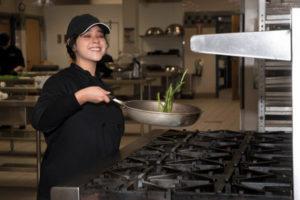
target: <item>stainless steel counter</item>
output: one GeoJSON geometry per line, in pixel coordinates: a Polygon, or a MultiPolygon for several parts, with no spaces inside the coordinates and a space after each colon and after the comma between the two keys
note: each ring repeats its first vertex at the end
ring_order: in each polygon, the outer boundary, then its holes
{"type": "Polygon", "coordinates": [[[24,76],[28,77],[41,76],[50,76],[54,74],[58,73],[58,71],[42,71],[36,72],[33,71],[29,72],[22,72],[21,75],[24,76]]]}
{"type": "Polygon", "coordinates": [[[0,82],[5,82],[8,87],[8,85],[10,86],[16,84],[32,84],[34,83],[34,79],[31,77],[20,77],[10,78],[0,77],[0,82]]]}
{"type": "Polygon", "coordinates": [[[127,84],[147,84],[152,83],[150,82],[154,79],[150,78],[145,78],[143,79],[102,79],[103,82],[108,85],[112,85],[127,84]]]}
{"type": "Polygon", "coordinates": [[[30,123],[30,118],[31,114],[36,102],[37,102],[38,96],[12,96],[14,97],[9,97],[9,99],[4,100],[0,100],[0,112],[6,114],[1,114],[0,117],[0,124],[5,125],[25,125],[30,123]]]}
{"type": "MultiPolygon", "coordinates": [[[[37,101],[39,96],[10,96],[8,99],[4,100],[0,100],[0,124],[3,125],[25,125],[30,124],[31,117],[33,109],[37,101]]],[[[40,170],[41,154],[41,135],[39,131],[36,131],[36,135],[35,133],[36,139],[36,161],[37,159],[36,165],[37,166],[32,169],[32,165],[24,165],[22,166],[22,170],[27,169],[25,170],[36,170],[37,172],[37,182],[39,179],[40,170]]],[[[9,140],[11,141],[11,150],[13,150],[13,140],[9,140]]],[[[12,133],[15,131],[11,128],[10,132],[12,133]]],[[[12,166],[13,169],[16,169],[16,167],[12,166]]],[[[7,170],[7,167],[3,169],[7,170]]]]}
{"type": "Polygon", "coordinates": [[[22,93],[26,94],[31,93],[35,93],[37,94],[41,92],[43,90],[40,88],[38,88],[32,85],[14,85],[16,86],[11,87],[13,86],[4,87],[0,87],[0,91],[12,94],[13,93],[22,93]]]}

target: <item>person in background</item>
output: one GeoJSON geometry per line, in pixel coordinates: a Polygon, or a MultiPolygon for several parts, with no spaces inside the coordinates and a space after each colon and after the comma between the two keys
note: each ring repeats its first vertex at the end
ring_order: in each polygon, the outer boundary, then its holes
{"type": "Polygon", "coordinates": [[[94,16],[85,14],[73,17],[67,28],[67,52],[74,61],[69,66],[49,78],[44,85],[42,92],[34,109],[32,117],[32,124],[35,129],[43,132],[47,146],[41,166],[40,182],[38,188],[38,200],[50,199],[50,188],[74,177],[81,172],[87,170],[98,162],[119,150],[120,141],[124,131],[124,121],[122,112],[119,106],[111,101],[107,95],[111,93],[110,88],[102,82],[99,76],[96,76],[96,64],[105,54],[108,46],[106,38],[106,34],[110,34],[110,29],[106,24],[102,23],[94,16]]]}
{"type": "Polygon", "coordinates": [[[106,64],[106,63],[113,62],[113,58],[109,54],[105,54],[100,61],[97,62],[96,71],[96,73],[97,75],[102,74],[103,79],[104,78],[111,77],[112,70],[107,67],[106,64]]]}
{"type": "Polygon", "coordinates": [[[22,71],[25,65],[24,63],[24,59],[22,53],[20,49],[13,45],[10,45],[10,38],[8,34],[6,33],[1,33],[0,36],[0,74],[4,75],[7,74],[11,74],[15,75],[19,72],[22,71]]]}
{"type": "MultiPolygon", "coordinates": [[[[22,71],[25,65],[24,64],[24,59],[21,50],[13,45],[10,45],[10,38],[8,34],[6,33],[1,33],[0,36],[0,75],[15,75],[20,71],[22,71]]],[[[12,127],[9,125],[0,125],[0,129],[7,129],[12,127]]],[[[24,126],[20,126],[21,129],[25,128],[24,126]]]]}

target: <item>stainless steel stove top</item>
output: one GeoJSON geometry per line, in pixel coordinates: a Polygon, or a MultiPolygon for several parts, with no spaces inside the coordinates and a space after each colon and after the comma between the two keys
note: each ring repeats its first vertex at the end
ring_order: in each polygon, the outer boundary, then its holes
{"type": "Polygon", "coordinates": [[[184,131],[169,130],[146,142],[139,148],[133,151],[125,157],[115,162],[111,166],[107,167],[88,181],[76,187],[55,187],[52,192],[53,198],[59,194],[68,196],[65,190],[73,188],[79,199],[185,199],[189,198],[224,199],[292,199],[292,158],[291,135],[281,132],[264,133],[246,132],[235,132],[226,130],[202,132],[196,131],[184,131]]]}

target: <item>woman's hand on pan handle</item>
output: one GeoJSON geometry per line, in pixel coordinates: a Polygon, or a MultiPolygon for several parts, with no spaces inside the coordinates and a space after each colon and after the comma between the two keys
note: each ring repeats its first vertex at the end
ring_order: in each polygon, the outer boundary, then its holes
{"type": "Polygon", "coordinates": [[[106,102],[106,103],[110,102],[110,99],[106,96],[111,93],[105,90],[100,87],[96,86],[91,86],[80,90],[75,93],[75,96],[79,104],[82,105],[85,103],[89,102],[94,103],[106,102]]]}

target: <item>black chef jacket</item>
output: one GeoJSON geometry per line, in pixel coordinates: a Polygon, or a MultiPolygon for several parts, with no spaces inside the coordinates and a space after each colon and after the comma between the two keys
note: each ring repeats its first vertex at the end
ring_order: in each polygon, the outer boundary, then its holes
{"type": "Polygon", "coordinates": [[[10,46],[6,49],[0,48],[0,74],[12,74],[16,73],[12,70],[16,67],[19,66],[19,65],[25,67],[24,60],[21,50],[14,46],[10,46]]]}
{"type": "Polygon", "coordinates": [[[70,64],[72,65],[49,78],[44,85],[42,93],[34,109],[32,119],[32,125],[38,130],[43,131],[47,145],[47,148],[41,166],[41,173],[38,194],[38,199],[50,199],[49,191],[51,187],[71,178],[94,163],[115,152],[119,149],[120,140],[124,130],[124,121],[120,107],[111,101],[110,103],[101,102],[97,104],[89,103],[80,106],[74,95],[78,90],[91,86],[99,86],[106,90],[110,91],[108,87],[104,85],[100,78],[91,76],[89,72],[84,70],[75,64],[70,64]]]}

